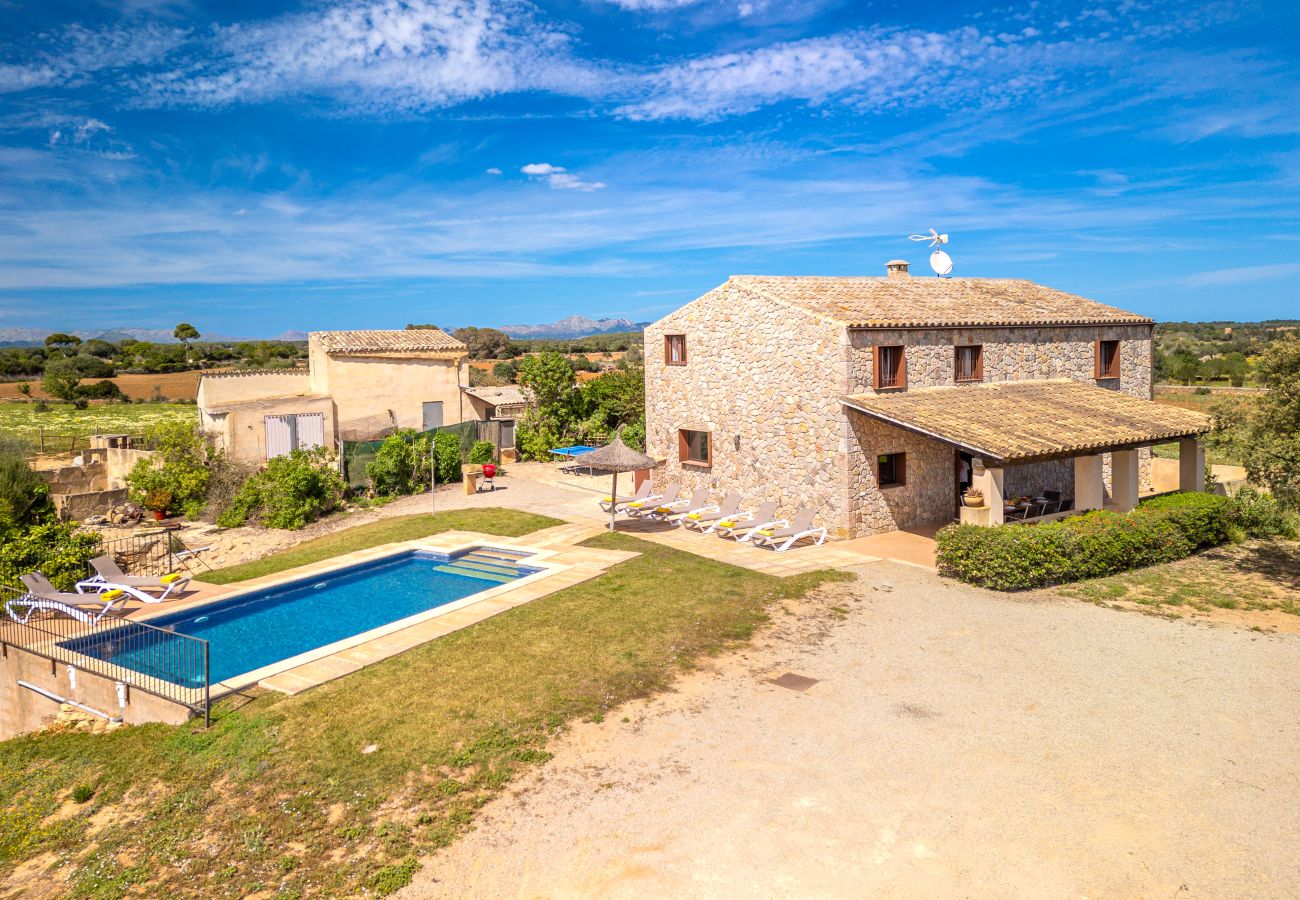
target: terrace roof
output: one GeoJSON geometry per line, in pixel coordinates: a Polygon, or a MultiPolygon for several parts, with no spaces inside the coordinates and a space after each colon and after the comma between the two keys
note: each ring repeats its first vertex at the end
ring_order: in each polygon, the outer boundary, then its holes
{"type": "Polygon", "coordinates": [[[451,352],[466,352],[466,345],[440,329],[403,329],[395,330],[328,331],[314,333],[318,338],[321,346],[327,353],[345,355],[362,355],[374,353],[451,352]]]}
{"type": "Polygon", "coordinates": [[[1082,382],[1052,380],[1007,382],[913,390],[897,393],[866,393],[841,398],[845,406],[888,423],[953,445],[991,463],[1010,463],[1093,454],[1203,434],[1211,429],[1211,419],[1201,413],[1165,405],[1082,382]]]}

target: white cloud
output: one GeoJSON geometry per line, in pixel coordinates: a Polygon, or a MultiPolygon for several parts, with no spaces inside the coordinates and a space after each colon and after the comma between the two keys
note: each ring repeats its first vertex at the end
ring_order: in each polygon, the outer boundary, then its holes
{"type": "Polygon", "coordinates": [[[502,175],[503,174],[501,169],[496,167],[491,167],[485,170],[485,174],[496,176],[502,175]]]}
{"type": "Polygon", "coordinates": [[[1181,282],[1189,287],[1198,288],[1250,283],[1262,281],[1293,277],[1300,273],[1300,263],[1280,263],[1228,268],[1197,273],[1187,276],[1181,282]]]}
{"type": "Polygon", "coordinates": [[[545,180],[552,189],[561,190],[574,190],[588,192],[599,190],[607,186],[602,182],[587,182],[569,172],[565,168],[547,163],[532,163],[522,167],[520,171],[529,176],[545,180]]]}
{"type": "Polygon", "coordinates": [[[642,12],[662,12],[699,5],[704,0],[604,0],[627,11],[642,12]]]}

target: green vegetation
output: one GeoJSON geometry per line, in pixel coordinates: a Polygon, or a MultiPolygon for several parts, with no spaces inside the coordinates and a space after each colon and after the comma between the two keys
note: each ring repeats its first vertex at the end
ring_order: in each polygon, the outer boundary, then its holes
{"type": "Polygon", "coordinates": [[[492,462],[496,452],[496,447],[491,441],[478,441],[473,444],[470,450],[467,461],[473,465],[480,465],[492,462]]]}
{"type": "Polygon", "coordinates": [[[206,505],[208,488],[214,469],[223,465],[222,454],[214,451],[192,422],[174,421],[151,426],[146,435],[146,440],[155,451],[153,456],[138,461],[126,478],[133,499],[152,510],[183,513],[188,518],[198,518],[206,505]]]}
{"type": "Polygon", "coordinates": [[[266,575],[387,543],[413,540],[452,530],[465,530],[510,537],[516,537],[562,523],[558,520],[523,512],[494,508],[451,511],[430,515],[421,514],[399,517],[350,528],[306,541],[287,551],[250,562],[205,573],[202,580],[216,584],[226,584],[266,575]]]}
{"type": "Polygon", "coordinates": [[[971,525],[949,525],[937,534],[937,559],[941,574],[995,590],[1018,590],[1073,582],[1180,559],[1202,549],[1224,543],[1235,536],[1267,537],[1294,534],[1293,525],[1270,499],[1251,493],[1240,500],[1206,493],[1177,493],[1150,499],[1128,514],[1096,511],[1050,523],[987,528],[971,525]]]}
{"type": "Polygon", "coordinates": [[[264,468],[250,476],[217,518],[217,523],[223,527],[238,527],[253,518],[266,527],[297,530],[336,508],[346,495],[347,485],[338,471],[336,454],[324,448],[311,450],[295,449],[288,454],[270,459],[264,468]]]}
{"type": "Polygon", "coordinates": [[[595,445],[607,443],[620,426],[626,426],[624,441],[640,450],[644,448],[644,379],[642,369],[614,370],[581,385],[576,383],[572,366],[559,353],[545,352],[525,358],[519,369],[519,384],[530,392],[533,402],[518,427],[515,444],[524,458],[547,460],[551,448],[569,443],[587,443],[595,445]]]}
{"type": "Polygon", "coordinates": [[[114,342],[94,338],[84,342],[76,336],[60,333],[49,335],[42,346],[0,348],[0,377],[39,377],[57,361],[67,361],[86,378],[111,377],[116,373],[168,373],[215,366],[262,368],[290,367],[307,356],[305,342],[258,341],[254,342],[199,342],[200,334],[192,324],[180,323],[172,332],[180,344],[158,344],[129,338],[114,342]]]}
{"type": "Polygon", "coordinates": [[[1238,411],[1218,410],[1216,431],[1230,436],[1240,448],[1250,482],[1267,487],[1278,500],[1292,509],[1300,509],[1300,340],[1293,336],[1286,340],[1275,342],[1259,357],[1258,378],[1267,391],[1254,410],[1243,415],[1238,411]]]}
{"type": "Polygon", "coordinates": [[[75,436],[80,446],[85,446],[87,436],[97,433],[122,433],[140,435],[157,425],[169,422],[194,422],[197,418],[193,406],[156,403],[97,405],[83,410],[63,405],[49,406],[47,411],[41,412],[38,404],[0,402],[0,430],[22,439],[36,448],[43,433],[48,448],[66,450],[75,436]]]}
{"type": "Polygon", "coordinates": [[[0,433],[0,535],[36,522],[53,513],[48,483],[32,470],[27,460],[28,447],[26,443],[13,437],[0,433]]]}
{"type": "Polygon", "coordinates": [[[75,525],[49,522],[9,528],[0,533],[0,583],[21,589],[19,576],[39,570],[60,590],[72,590],[76,582],[86,577],[89,560],[99,554],[100,536],[92,533],[77,533],[75,525]]]}
{"type": "Polygon", "coordinates": [[[1221,322],[1178,322],[1158,323],[1155,327],[1153,356],[1157,382],[1189,385],[1217,383],[1223,385],[1240,386],[1256,383],[1257,357],[1275,341],[1294,335],[1300,323],[1293,320],[1271,320],[1253,323],[1221,322]]]}
{"type": "Polygon", "coordinates": [[[360,896],[365,890],[391,892],[411,879],[419,856],[453,841],[472,824],[477,810],[521,774],[548,757],[547,747],[571,720],[600,718],[625,701],[660,690],[696,661],[749,638],[775,602],[797,596],[835,575],[817,574],[781,580],[620,535],[608,535],[588,544],[642,553],[597,578],[555,593],[295,697],[268,694],[219,706],[213,727],[155,725],[125,728],[100,736],[66,733],[24,737],[0,744],[0,870],[8,870],[49,850],[74,895],[177,895],[360,896]],[[97,792],[85,806],[55,815],[71,787],[87,779],[90,772],[97,792]],[[691,590],[664,590],[663,572],[670,571],[691,590]]]}

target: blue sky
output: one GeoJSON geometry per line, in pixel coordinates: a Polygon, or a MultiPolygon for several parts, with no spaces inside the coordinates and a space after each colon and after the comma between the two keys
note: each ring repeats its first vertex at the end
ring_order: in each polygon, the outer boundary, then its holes
{"type": "Polygon", "coordinates": [[[925,274],[927,250],[905,237],[933,226],[951,234],[957,276],[1025,277],[1164,319],[1300,317],[1300,4],[1215,2],[854,3],[831,0],[558,0],[339,0],[206,3],[184,0],[0,0],[0,324],[25,327],[166,326],[185,318],[211,334],[270,335],[291,329],[543,322],[574,313],[654,319],[736,273],[877,275],[897,255],[925,274]]]}

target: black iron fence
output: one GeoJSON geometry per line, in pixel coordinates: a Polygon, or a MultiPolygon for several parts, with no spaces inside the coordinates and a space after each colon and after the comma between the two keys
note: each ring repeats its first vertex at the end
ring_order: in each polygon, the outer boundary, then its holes
{"type": "MultiPolygon", "coordinates": [[[[210,673],[208,641],[132,620],[106,617],[95,622],[82,621],[59,612],[36,610],[28,613],[22,592],[9,588],[0,591],[0,599],[5,605],[4,615],[0,615],[0,648],[7,655],[13,647],[117,682],[127,703],[130,690],[138,690],[186,706],[210,724],[210,673]]],[[[86,594],[87,602],[94,602],[96,595],[86,594]]]]}
{"type": "MultiPolygon", "coordinates": [[[[168,574],[174,570],[176,563],[176,554],[184,550],[184,546],[172,531],[163,528],[137,532],[125,537],[100,541],[93,555],[111,555],[125,574],[145,576],[168,574]]],[[[75,581],[93,574],[88,567],[83,571],[69,573],[68,554],[77,552],[70,547],[56,546],[31,554],[0,554],[0,585],[21,589],[20,576],[35,571],[42,571],[63,588],[70,589],[75,581]]]]}

